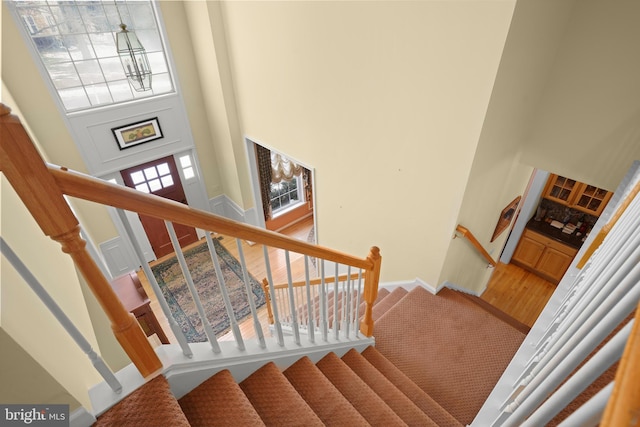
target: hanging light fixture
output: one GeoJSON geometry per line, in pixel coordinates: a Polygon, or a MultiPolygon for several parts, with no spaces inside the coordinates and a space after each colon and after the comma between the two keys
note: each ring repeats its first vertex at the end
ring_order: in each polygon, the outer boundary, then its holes
{"type": "Polygon", "coordinates": [[[116,8],[121,21],[120,25],[121,30],[116,35],[116,45],[119,57],[126,75],[130,84],[135,90],[139,92],[151,90],[152,73],[145,50],[134,32],[127,30],[126,26],[123,21],[116,3],[116,8]]]}

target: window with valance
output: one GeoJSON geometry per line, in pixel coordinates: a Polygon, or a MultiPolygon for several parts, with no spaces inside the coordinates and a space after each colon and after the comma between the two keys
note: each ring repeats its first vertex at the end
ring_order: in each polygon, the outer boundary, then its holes
{"type": "Polygon", "coordinates": [[[285,156],[256,144],[256,150],[264,218],[268,221],[278,214],[302,203],[310,199],[309,195],[311,191],[311,178],[309,170],[297,164],[285,156]]]}

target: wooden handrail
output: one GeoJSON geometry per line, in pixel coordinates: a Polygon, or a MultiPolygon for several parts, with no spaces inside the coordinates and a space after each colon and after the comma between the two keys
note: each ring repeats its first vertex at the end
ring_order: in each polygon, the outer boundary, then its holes
{"type": "MultiPolygon", "coordinates": [[[[350,279],[352,280],[357,279],[359,275],[358,273],[355,273],[350,276],[346,275],[347,274],[338,276],[338,282],[342,282],[350,279]]],[[[308,280],[311,286],[315,286],[321,284],[323,280],[322,278],[316,278],[308,280]]],[[[299,281],[292,282],[292,287],[299,287],[306,286],[306,281],[303,280],[299,281]]],[[[273,286],[275,290],[288,288],[288,283],[282,283],[273,286]]],[[[327,284],[335,282],[335,276],[325,277],[324,282],[327,284]]]]}
{"type": "Polygon", "coordinates": [[[356,257],[351,255],[293,238],[274,232],[215,215],[209,212],[193,208],[179,202],[160,197],[152,194],[148,194],[102,180],[62,167],[48,165],[49,171],[57,184],[64,194],[81,199],[98,203],[193,227],[217,232],[253,242],[335,262],[365,269],[372,269],[373,265],[369,259],[356,257]]]}
{"type": "Polygon", "coordinates": [[[614,387],[600,424],[603,427],[634,426],[640,425],[640,312],[640,304],[636,310],[634,324],[618,367],[614,381],[614,387]]]}
{"type": "Polygon", "coordinates": [[[458,224],[456,228],[456,232],[460,233],[462,237],[466,238],[480,254],[482,256],[486,259],[491,266],[495,267],[497,264],[495,260],[491,256],[485,249],[482,245],[468,229],[462,225],[458,224]]]}
{"type": "Polygon", "coordinates": [[[0,103],[0,169],[45,234],[61,244],[63,252],[69,254],[109,318],[114,333],[118,341],[143,376],[148,377],[161,369],[162,365],[134,316],[125,309],[118,297],[85,247],[87,243],[81,238],[79,223],[63,196],[62,192],[49,172],[43,160],[17,117],[10,114],[10,109],[0,103]]]}
{"type": "Polygon", "coordinates": [[[596,250],[602,243],[608,234],[633,200],[640,192],[640,180],[634,187],[629,194],[621,204],[609,221],[602,227],[585,252],[580,260],[576,265],[577,268],[582,269],[586,263],[596,250]]]}
{"type": "MultiPolygon", "coordinates": [[[[376,296],[380,273],[381,258],[377,247],[373,246],[367,258],[360,258],[338,251],[309,243],[274,232],[235,221],[167,199],[108,182],[62,167],[45,164],[26,133],[18,118],[9,114],[10,110],[0,103],[0,113],[2,117],[2,135],[0,155],[0,168],[5,174],[45,233],[63,244],[63,250],[71,255],[112,321],[112,326],[119,340],[140,341],[133,337],[123,338],[137,323],[133,317],[125,311],[110,285],[84,247],[85,242],[79,237],[79,224],[63,197],[65,195],[209,231],[213,231],[264,245],[363,269],[365,273],[363,293],[367,308],[362,330],[364,335],[371,336],[373,331],[372,306],[376,296]]],[[[137,366],[138,356],[134,356],[135,350],[124,348],[137,366]]],[[[143,374],[160,363],[150,363],[149,368],[139,368],[143,374]]],[[[144,350],[140,356],[145,359],[150,351],[144,350]]],[[[150,347],[142,332],[145,346],[150,347]]],[[[151,354],[158,360],[152,349],[151,354]]]]}
{"type": "MultiPolygon", "coordinates": [[[[272,306],[272,299],[268,279],[264,278],[261,285],[266,297],[266,302],[267,312],[270,324],[274,324],[275,321],[272,306]]],[[[350,276],[345,274],[338,277],[338,281],[341,282],[345,281],[349,279],[353,280],[359,277],[359,273],[355,273],[350,276]]],[[[322,278],[309,279],[309,286],[315,286],[319,285],[323,282],[322,278]]],[[[281,283],[273,286],[274,291],[282,289],[288,289],[289,283],[281,283]]],[[[293,288],[306,286],[307,282],[305,280],[301,281],[292,282],[292,286],[293,288]]],[[[328,284],[335,282],[335,276],[324,278],[324,283],[328,284]]]]}
{"type": "Polygon", "coordinates": [[[373,306],[378,294],[378,285],[380,274],[382,257],[380,255],[380,250],[376,247],[372,247],[367,258],[373,265],[373,268],[365,271],[363,298],[365,302],[365,312],[359,328],[365,336],[369,337],[373,335],[373,319],[372,312],[373,306]]]}

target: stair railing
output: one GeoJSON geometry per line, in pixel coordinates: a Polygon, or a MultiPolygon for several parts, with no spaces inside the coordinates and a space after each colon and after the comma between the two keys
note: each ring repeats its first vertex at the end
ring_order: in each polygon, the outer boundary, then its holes
{"type": "MultiPolygon", "coordinates": [[[[638,360],[640,353],[637,322],[630,320],[635,309],[637,321],[640,296],[640,199],[636,190],[632,190],[619,204],[607,227],[606,236],[600,241],[582,269],[567,275],[560,284],[562,297],[546,328],[537,330],[535,324],[530,334],[537,337],[526,342],[520,350],[531,355],[528,360],[518,356],[508,368],[496,389],[502,391],[488,400],[493,404],[485,406],[472,425],[487,425],[504,427],[545,425],[617,361],[621,360],[614,383],[604,389],[560,425],[593,425],[598,422],[604,426],[632,425],[629,421],[637,422],[640,412],[640,377],[638,360]],[[604,415],[605,405],[614,389],[617,395],[612,395],[604,415]],[[493,411],[499,408],[499,416],[493,411]]],[[[630,183],[618,191],[626,192],[629,187],[640,188],[639,184],[630,183]]]]}
{"type": "Polygon", "coordinates": [[[63,192],[37,151],[19,120],[16,116],[10,115],[10,109],[0,103],[0,169],[12,186],[44,233],[61,244],[63,252],[69,254],[109,318],[115,335],[118,341],[137,368],[144,377],[149,377],[162,367],[160,360],[149,344],[148,340],[133,315],[126,310],[86,248],[86,242],[81,238],[79,223],[66,201],[63,192]]]}
{"type": "Polygon", "coordinates": [[[65,330],[78,346],[87,356],[94,367],[113,391],[119,394],[122,390],[122,385],[106,364],[100,355],[96,353],[89,342],[53,298],[31,272],[4,239],[0,235],[0,251],[32,290],[58,321],[65,330]]]}
{"type": "Polygon", "coordinates": [[[458,224],[456,228],[456,232],[459,233],[461,237],[466,238],[481,256],[488,262],[491,267],[496,267],[497,263],[486,250],[473,234],[472,232],[462,225],[458,224]]]}
{"type": "MultiPolygon", "coordinates": [[[[143,376],[148,377],[161,368],[161,363],[134,317],[125,310],[111,286],[85,248],[85,243],[80,236],[80,225],[63,196],[70,196],[116,208],[123,219],[125,210],[165,220],[170,236],[173,223],[188,225],[204,231],[206,235],[215,232],[236,238],[256,335],[264,348],[264,339],[256,308],[253,303],[247,281],[248,273],[242,252],[242,240],[263,244],[267,279],[273,284],[268,247],[284,251],[289,284],[293,283],[289,253],[304,254],[305,274],[309,278],[309,258],[319,259],[321,271],[325,269],[325,263],[332,263],[336,269],[358,270],[364,279],[362,294],[365,306],[359,329],[367,338],[373,335],[372,306],[377,296],[381,259],[378,247],[373,247],[365,259],[231,220],[173,201],[100,180],[65,168],[46,164],[38,153],[17,117],[9,114],[11,110],[0,104],[0,168],[45,234],[61,243],[63,251],[70,255],[109,318],[116,337],[143,376]]],[[[168,310],[159,287],[149,270],[144,270],[165,314],[168,310]]],[[[169,315],[168,320],[186,356],[191,354],[188,343],[169,315]]],[[[244,345],[234,317],[230,316],[238,348],[243,351],[244,345]]],[[[278,344],[283,347],[282,331],[278,326],[278,309],[274,307],[278,344]]],[[[218,352],[217,337],[210,337],[213,352],[218,352]]],[[[233,309],[225,298],[226,313],[233,314],[233,309]]],[[[137,250],[142,265],[148,267],[141,253],[137,250]]],[[[188,277],[188,268],[182,265],[183,274],[188,277]]],[[[181,250],[174,240],[177,257],[181,250]]],[[[295,307],[294,299],[290,298],[289,305],[295,307]]],[[[328,335],[326,329],[322,334],[325,341],[328,335]]],[[[298,344],[299,335],[295,333],[298,344]]]]}
{"type": "Polygon", "coordinates": [[[322,329],[320,325],[322,321],[327,321],[327,329],[332,329],[335,325],[347,337],[352,331],[357,333],[357,324],[358,314],[363,311],[359,306],[361,290],[359,285],[362,279],[362,275],[358,273],[335,276],[323,277],[298,281],[290,283],[281,283],[270,287],[267,278],[263,279],[262,286],[266,296],[269,321],[272,326],[275,322],[272,305],[276,305],[286,313],[280,317],[281,324],[286,327],[290,327],[295,322],[299,322],[309,335],[309,340],[313,342],[313,331],[322,329]],[[327,304],[328,320],[320,319],[321,303],[327,304]],[[321,286],[328,297],[326,301],[320,301],[321,286]],[[294,312],[289,303],[290,299],[290,289],[293,289],[294,312]],[[335,289],[337,284],[337,294],[335,289]]]}

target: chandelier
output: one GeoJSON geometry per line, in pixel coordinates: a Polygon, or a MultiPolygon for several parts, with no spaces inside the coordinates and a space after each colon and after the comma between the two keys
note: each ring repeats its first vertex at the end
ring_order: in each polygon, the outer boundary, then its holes
{"type": "Polygon", "coordinates": [[[116,45],[119,57],[123,67],[126,76],[130,84],[135,90],[139,92],[151,90],[152,73],[145,50],[134,32],[127,30],[126,26],[123,22],[118,9],[118,14],[120,17],[120,26],[121,30],[116,35],[116,45]]]}

